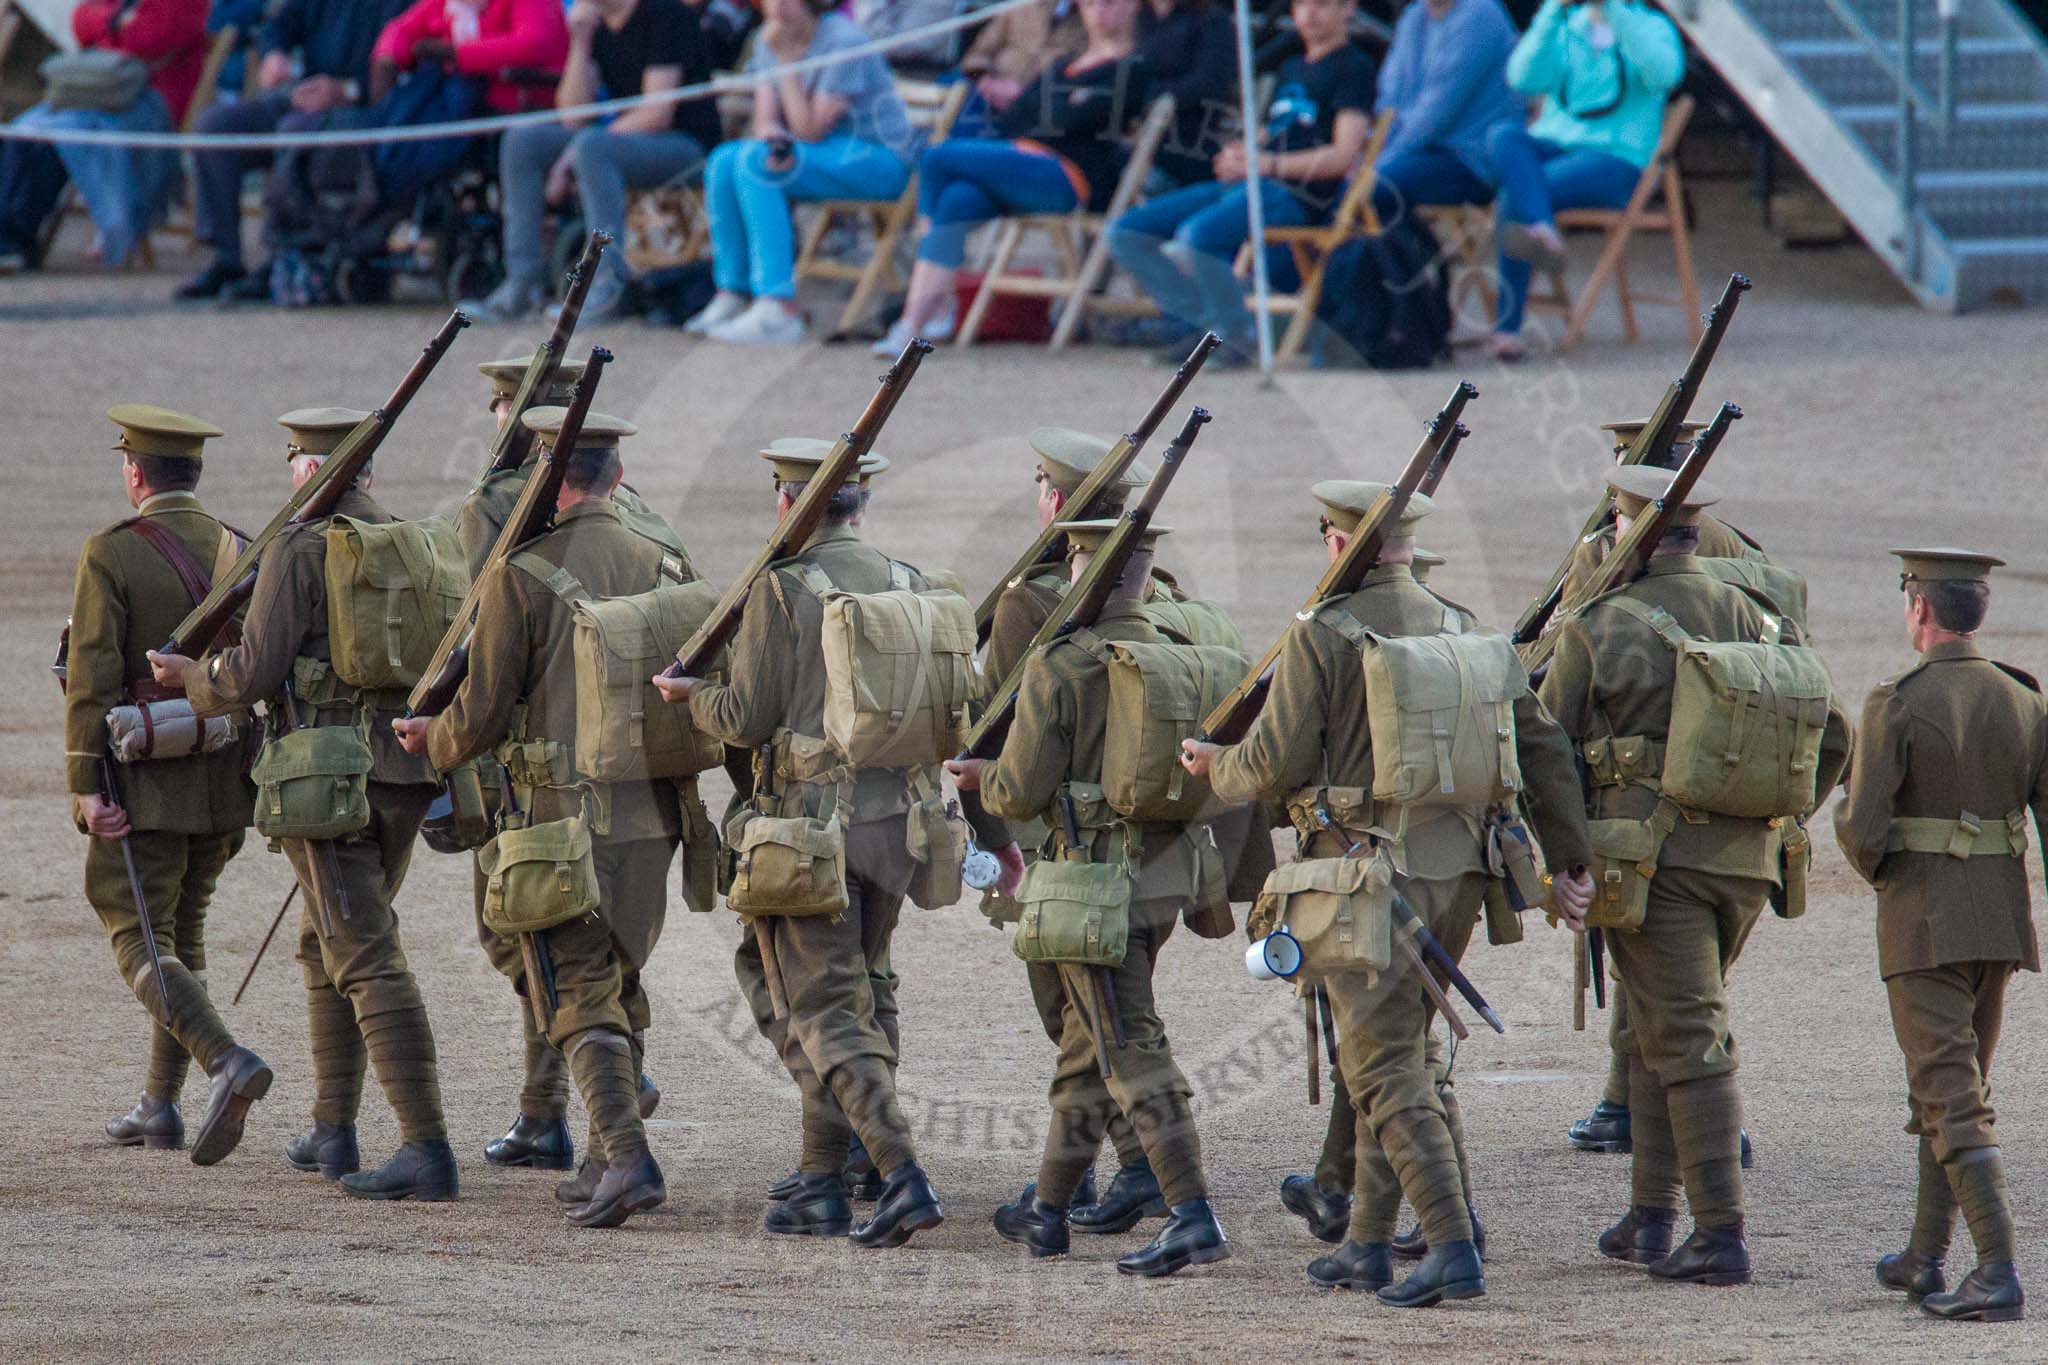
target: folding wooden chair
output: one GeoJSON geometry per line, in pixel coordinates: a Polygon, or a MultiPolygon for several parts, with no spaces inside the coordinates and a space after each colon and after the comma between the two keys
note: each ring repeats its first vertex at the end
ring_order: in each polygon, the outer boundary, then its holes
{"type": "Polygon", "coordinates": [[[1494,211],[1491,205],[1415,205],[1411,211],[1432,230],[1441,248],[1440,263],[1449,275],[1449,295],[1453,318],[1453,345],[1477,341],[1491,333],[1497,315],[1498,293],[1495,286],[1496,258],[1493,227],[1494,211]],[[1461,334],[1460,324],[1470,324],[1461,334]],[[1477,308],[1467,306],[1476,298],[1477,308]]]}
{"type": "Polygon", "coordinates": [[[708,217],[700,185],[680,182],[657,189],[637,192],[629,197],[625,223],[624,253],[636,273],[675,267],[709,255],[708,217]]]}
{"type": "Polygon", "coordinates": [[[1626,207],[1618,210],[1560,209],[1555,216],[1559,230],[1596,229],[1604,234],[1604,247],[1575,300],[1561,275],[1550,275],[1551,293],[1539,295],[1532,291],[1527,305],[1558,309],[1566,314],[1567,324],[1559,348],[1569,348],[1582,337],[1591,313],[1611,279],[1615,286],[1625,339],[1632,344],[1640,340],[1633,309],[1637,302],[1681,307],[1693,342],[1701,336],[1699,297],[1677,158],[1677,148],[1695,107],[1692,96],[1680,96],[1668,104],[1656,153],[1641,175],[1626,207]],[[1639,294],[1631,289],[1626,252],[1631,238],[1637,231],[1666,233],[1671,239],[1678,285],[1678,296],[1639,294]],[[1649,202],[1661,191],[1661,206],[1652,210],[1649,202]]]}
{"type": "MultiPolygon", "coordinates": [[[[880,291],[904,287],[895,262],[899,244],[916,218],[917,184],[914,173],[902,192],[893,200],[834,199],[806,201],[803,207],[813,210],[802,238],[794,273],[797,280],[816,279],[851,281],[854,287],[833,332],[845,335],[869,316],[880,291]],[[820,251],[829,230],[838,222],[869,223],[874,235],[873,249],[866,261],[858,263],[823,258],[820,251]]],[[[898,90],[915,124],[926,130],[926,146],[947,138],[972,88],[968,82],[956,82],[948,86],[898,81],[898,90]]]]}
{"type": "MultiPolygon", "coordinates": [[[[1382,228],[1371,201],[1377,174],[1377,162],[1394,118],[1392,110],[1382,110],[1374,118],[1356,171],[1329,222],[1320,226],[1266,228],[1264,235],[1267,246],[1287,246],[1300,281],[1298,289],[1291,293],[1269,292],[1268,311],[1292,319],[1275,350],[1276,363],[1294,357],[1305,344],[1317,310],[1325,271],[1331,254],[1349,240],[1378,234],[1382,228]]],[[[1252,246],[1248,241],[1236,260],[1240,274],[1250,272],[1252,246]]]]}
{"type": "Polygon", "coordinates": [[[1112,298],[1097,292],[1110,263],[1106,227],[1136,202],[1174,115],[1173,97],[1160,96],[1150,106],[1133,139],[1131,153],[1107,208],[1102,213],[1024,214],[1004,218],[984,271],[981,286],[956,335],[956,346],[967,347],[975,340],[991,302],[998,296],[1044,297],[1057,302],[1061,312],[1050,346],[1055,350],[1065,348],[1086,312],[1109,313],[1125,316],[1151,316],[1157,310],[1148,298],[1112,298]],[[1011,273],[1011,262],[1028,231],[1046,235],[1058,257],[1059,271],[1052,275],[1011,273]]]}

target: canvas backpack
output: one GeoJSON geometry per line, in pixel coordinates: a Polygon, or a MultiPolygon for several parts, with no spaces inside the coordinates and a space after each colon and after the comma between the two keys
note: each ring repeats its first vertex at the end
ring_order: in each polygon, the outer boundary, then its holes
{"type": "Polygon", "coordinates": [[[907,769],[927,766],[957,755],[969,725],[969,706],[979,698],[979,680],[972,661],[978,643],[972,608],[959,593],[943,589],[913,590],[909,569],[891,561],[890,588],[877,594],[841,591],[816,566],[803,566],[801,580],[821,601],[824,611],[822,639],[825,673],[824,737],[843,761],[855,769],[907,769]]]}
{"type": "Polygon", "coordinates": [[[1830,710],[1832,682],[1818,654],[1807,646],[1783,644],[1774,637],[1758,643],[1703,641],[1690,636],[1666,611],[1622,594],[1602,600],[1648,626],[1676,655],[1677,666],[1659,784],[1663,795],[1678,806],[1725,816],[1759,819],[1804,816],[1816,806],[1819,751],[1830,710]]]}
{"type": "Polygon", "coordinates": [[[1246,673],[1252,661],[1241,651],[1214,645],[1108,642],[1088,630],[1076,631],[1069,639],[1104,664],[1109,699],[1100,782],[1109,806],[1125,819],[1189,823],[1219,813],[1208,782],[1190,775],[1180,762],[1182,740],[1193,737],[1205,716],[1246,673]]]}
{"type": "Polygon", "coordinates": [[[325,529],[325,582],[332,670],[343,683],[358,689],[404,689],[416,685],[463,601],[467,585],[467,562],[452,524],[442,518],[376,523],[335,515],[325,529]]]}
{"type": "Polygon", "coordinates": [[[1396,806],[1479,808],[1511,798],[1521,787],[1514,715],[1515,702],[1528,692],[1528,677],[1506,636],[1490,629],[1465,630],[1457,613],[1446,607],[1441,633],[1398,637],[1375,633],[1339,609],[1318,617],[1361,648],[1374,770],[1372,798],[1396,806]]]}

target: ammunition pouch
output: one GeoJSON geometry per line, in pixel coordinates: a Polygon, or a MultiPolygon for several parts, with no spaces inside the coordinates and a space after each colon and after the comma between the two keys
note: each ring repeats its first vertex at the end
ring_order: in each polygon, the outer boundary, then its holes
{"type": "Polygon", "coordinates": [[[841,915],[848,906],[844,828],[835,810],[825,818],[768,816],[748,807],[738,812],[727,826],[725,859],[728,905],[742,916],[780,916],[841,915]]]}
{"type": "Polygon", "coordinates": [[[323,840],[352,837],[367,827],[370,817],[367,787],[373,760],[366,725],[315,726],[271,735],[263,745],[250,774],[259,789],[253,818],[258,832],[270,840],[293,839],[323,840]]]}
{"type": "Polygon", "coordinates": [[[928,911],[952,907],[964,894],[963,872],[968,831],[928,770],[920,770],[912,779],[913,802],[908,813],[906,827],[906,850],[916,866],[907,893],[913,904],[928,911]]]}
{"type": "Polygon", "coordinates": [[[483,916],[486,927],[502,936],[540,932],[597,911],[600,901],[590,829],[581,815],[500,832],[478,852],[479,867],[487,879],[483,916]]]}
{"type": "Polygon", "coordinates": [[[1586,918],[1587,927],[1607,930],[1632,931],[1639,928],[1646,917],[1648,892],[1662,845],[1676,825],[1680,812],[1669,802],[1661,802],[1649,820],[1597,819],[1587,821],[1592,856],[1590,871],[1594,881],[1594,900],[1586,918]]]}
{"type": "Polygon", "coordinates": [[[1806,913],[1808,884],[1811,859],[1811,837],[1803,824],[1788,819],[1778,823],[1782,836],[1780,884],[1770,892],[1769,900],[1773,910],[1781,919],[1795,919],[1806,913]]]}
{"type": "Polygon", "coordinates": [[[1333,822],[1345,830],[1359,831],[1376,830],[1383,808],[1373,800],[1367,788],[1318,786],[1301,789],[1289,795],[1285,803],[1285,813],[1300,838],[1305,841],[1326,832],[1317,817],[1319,812],[1327,812],[1333,822]]]}
{"type": "Polygon", "coordinates": [[[1347,973],[1375,974],[1390,967],[1393,952],[1392,919],[1394,864],[1385,849],[1377,849],[1368,856],[1303,859],[1279,867],[1269,875],[1248,919],[1247,931],[1255,942],[1284,927],[1300,944],[1303,957],[1302,975],[1310,979],[1347,973]]]}

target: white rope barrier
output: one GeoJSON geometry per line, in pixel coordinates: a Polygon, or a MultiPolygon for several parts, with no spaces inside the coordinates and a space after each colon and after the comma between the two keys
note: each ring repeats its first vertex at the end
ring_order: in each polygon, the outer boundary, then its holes
{"type": "Polygon", "coordinates": [[[850,48],[777,66],[762,72],[720,76],[694,85],[571,106],[421,125],[291,132],[228,134],[157,133],[108,129],[63,129],[0,125],[0,141],[23,141],[62,145],[127,147],[180,151],[278,150],[316,146],[376,145],[488,134],[518,127],[559,123],[568,117],[597,118],[648,105],[676,104],[726,93],[750,91],[760,83],[788,73],[807,72],[910,45],[981,23],[1037,0],[998,0],[998,3],[850,48]]]}

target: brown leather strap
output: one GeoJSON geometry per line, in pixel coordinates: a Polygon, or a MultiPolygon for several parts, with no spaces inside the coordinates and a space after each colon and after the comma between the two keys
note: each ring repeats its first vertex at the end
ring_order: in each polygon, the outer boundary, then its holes
{"type": "Polygon", "coordinates": [[[170,689],[156,683],[153,677],[145,677],[127,682],[126,688],[132,700],[141,705],[183,699],[185,695],[182,690],[170,689]]]}
{"type": "Polygon", "coordinates": [[[124,528],[134,530],[165,560],[177,575],[195,606],[206,597],[212,586],[211,570],[201,563],[181,539],[162,525],[147,517],[135,517],[122,524],[124,528]]]}

